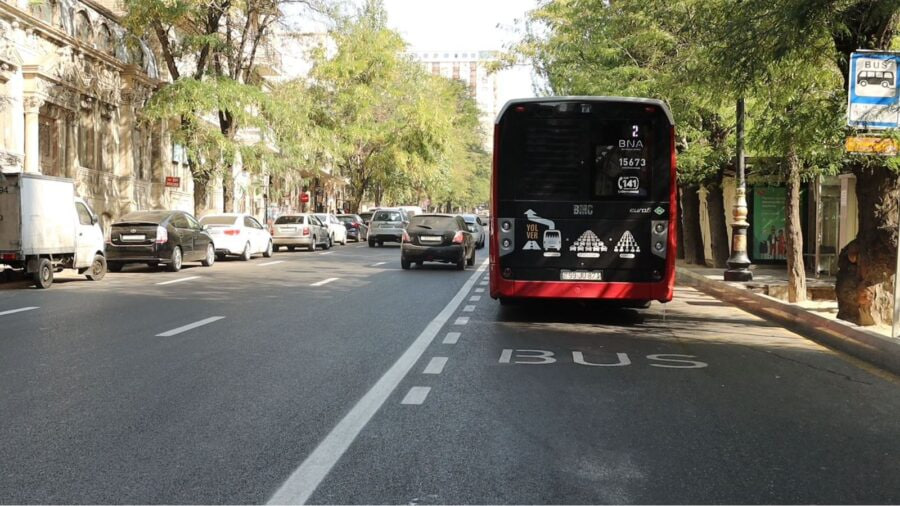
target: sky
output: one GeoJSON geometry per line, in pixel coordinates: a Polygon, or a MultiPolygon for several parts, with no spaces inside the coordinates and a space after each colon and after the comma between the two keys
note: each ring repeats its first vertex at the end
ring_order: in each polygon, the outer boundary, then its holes
{"type": "MultiPolygon", "coordinates": [[[[506,44],[517,41],[518,37],[515,32],[515,20],[522,20],[528,11],[536,6],[538,0],[384,0],[388,15],[388,25],[402,35],[410,45],[412,50],[502,50],[506,44]]],[[[532,88],[531,67],[523,65],[501,73],[498,78],[498,94],[502,103],[509,99],[535,96],[532,88]]]]}

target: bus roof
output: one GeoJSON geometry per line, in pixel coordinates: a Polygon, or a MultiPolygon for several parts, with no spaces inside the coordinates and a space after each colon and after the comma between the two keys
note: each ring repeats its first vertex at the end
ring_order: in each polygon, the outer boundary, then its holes
{"type": "Polygon", "coordinates": [[[629,97],[593,96],[551,96],[547,97],[538,97],[517,99],[513,99],[507,102],[500,111],[494,123],[499,124],[500,120],[509,108],[516,105],[549,102],[628,102],[658,106],[663,110],[671,125],[675,124],[674,119],[666,103],[660,100],[656,99],[629,97]]]}

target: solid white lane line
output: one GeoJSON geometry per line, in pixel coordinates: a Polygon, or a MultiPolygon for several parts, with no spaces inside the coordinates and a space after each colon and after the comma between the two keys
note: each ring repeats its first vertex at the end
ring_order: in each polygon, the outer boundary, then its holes
{"type": "Polygon", "coordinates": [[[258,264],[258,266],[266,266],[275,265],[277,264],[284,263],[284,260],[280,260],[276,261],[273,261],[265,263],[258,264]]]}
{"type": "Polygon", "coordinates": [[[423,370],[423,374],[441,374],[448,360],[448,357],[433,357],[429,362],[425,369],[423,370]]]}
{"type": "Polygon", "coordinates": [[[378,262],[374,264],[371,265],[374,267],[375,267],[386,264],[388,262],[378,262]]]}
{"type": "Polygon", "coordinates": [[[155,335],[158,337],[170,337],[214,322],[226,318],[223,316],[214,316],[180,327],[155,335]]]}
{"type": "Polygon", "coordinates": [[[10,310],[8,310],[0,312],[0,316],[2,316],[32,310],[39,309],[39,307],[25,307],[16,309],[10,310]]]}
{"type": "Polygon", "coordinates": [[[471,297],[470,297],[469,301],[472,302],[477,302],[481,300],[481,296],[479,295],[475,295],[471,297]]]}
{"type": "Polygon", "coordinates": [[[408,405],[419,405],[423,404],[432,387],[426,387],[416,386],[411,388],[401,402],[401,404],[408,405]]]}
{"type": "Polygon", "coordinates": [[[328,278],[326,279],[312,284],[309,286],[316,287],[322,286],[324,285],[340,279],[341,278],[328,278]]]}
{"type": "Polygon", "coordinates": [[[443,344],[456,344],[461,334],[462,333],[456,332],[448,332],[443,341],[443,344]]]}
{"type": "Polygon", "coordinates": [[[466,325],[469,321],[469,317],[459,317],[455,320],[454,325],[466,325]]]}
{"type": "Polygon", "coordinates": [[[475,291],[475,293],[484,293],[485,289],[483,288],[476,288],[475,291]]]}
{"type": "Polygon", "coordinates": [[[156,283],[156,285],[167,285],[191,280],[200,278],[198,277],[200,276],[188,276],[190,277],[186,277],[168,281],[156,283]]]}
{"type": "Polygon", "coordinates": [[[320,253],[320,256],[329,255],[335,252],[323,252],[325,253],[320,253]]]}
{"type": "Polygon", "coordinates": [[[475,305],[467,305],[463,308],[463,312],[474,312],[475,308],[475,305]]]}
{"type": "Polygon", "coordinates": [[[426,327],[394,364],[338,423],[316,448],[288,478],[269,500],[268,504],[304,504],[310,497],[361,431],[389,397],[430,345],[440,330],[455,312],[475,283],[478,277],[488,264],[486,259],[477,270],[444,308],[426,327]]]}

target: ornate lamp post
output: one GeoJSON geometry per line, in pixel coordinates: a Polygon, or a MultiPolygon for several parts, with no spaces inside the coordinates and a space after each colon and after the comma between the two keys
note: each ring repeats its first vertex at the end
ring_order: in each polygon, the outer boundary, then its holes
{"type": "Polygon", "coordinates": [[[735,201],[733,211],[731,254],[727,262],[728,268],[724,273],[724,281],[752,281],[752,273],[749,269],[751,262],[747,253],[747,234],[749,225],[747,221],[748,213],[746,192],[744,145],[744,129],[745,107],[744,97],[740,97],[737,103],[737,123],[736,127],[737,147],[737,160],[735,201]]]}

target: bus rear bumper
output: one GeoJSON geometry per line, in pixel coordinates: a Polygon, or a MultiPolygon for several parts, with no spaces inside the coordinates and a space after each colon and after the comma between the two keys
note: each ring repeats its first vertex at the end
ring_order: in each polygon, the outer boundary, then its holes
{"type": "Polygon", "coordinates": [[[563,282],[547,281],[519,281],[502,279],[499,274],[492,266],[490,280],[490,293],[492,298],[523,299],[559,299],[598,300],[641,301],[658,301],[664,303],[672,300],[674,289],[674,278],[656,283],[589,282],[567,281],[563,282]]]}

